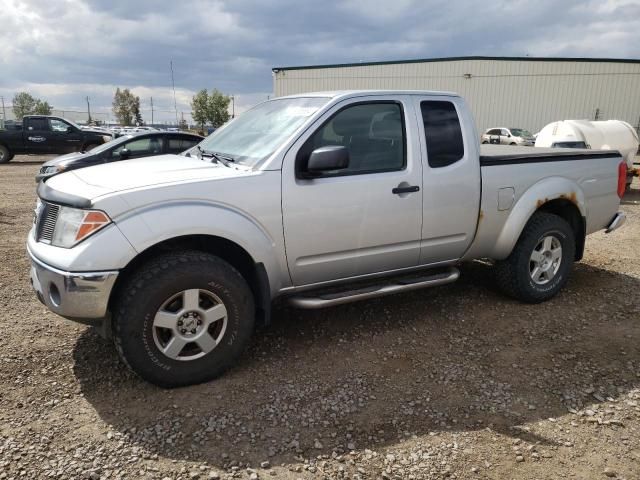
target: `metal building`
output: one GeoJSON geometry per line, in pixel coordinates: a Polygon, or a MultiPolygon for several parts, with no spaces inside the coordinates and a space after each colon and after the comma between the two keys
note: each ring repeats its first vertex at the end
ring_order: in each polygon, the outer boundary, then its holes
{"type": "Polygon", "coordinates": [[[563,119],[624,120],[640,130],[640,60],[570,58],[506,57],[453,57],[415,60],[273,68],[275,97],[305,92],[356,89],[408,89],[453,91],[460,94],[467,100],[474,114],[480,132],[491,127],[515,127],[527,129],[534,133],[550,122],[563,119]]]}

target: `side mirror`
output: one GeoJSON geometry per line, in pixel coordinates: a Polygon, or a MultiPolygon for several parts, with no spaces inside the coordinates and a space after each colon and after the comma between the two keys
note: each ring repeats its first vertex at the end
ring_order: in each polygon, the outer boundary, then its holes
{"type": "Polygon", "coordinates": [[[74,131],[73,127],[69,126],[68,128],[67,126],[66,133],[73,133],[74,131]]]}
{"type": "Polygon", "coordinates": [[[129,158],[130,154],[131,154],[130,150],[129,150],[125,148],[119,151],[119,158],[123,160],[129,158]]]}
{"type": "Polygon", "coordinates": [[[325,146],[317,149],[312,152],[309,158],[306,171],[313,176],[328,171],[339,170],[347,168],[349,165],[349,152],[347,148],[343,146],[325,146]]]}
{"type": "Polygon", "coordinates": [[[511,138],[512,135],[511,134],[507,134],[507,137],[510,138],[511,138]]]}

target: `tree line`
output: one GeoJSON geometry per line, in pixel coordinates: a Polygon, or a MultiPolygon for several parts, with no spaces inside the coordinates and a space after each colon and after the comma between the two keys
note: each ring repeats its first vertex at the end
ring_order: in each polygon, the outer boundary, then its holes
{"type": "MultiPolygon", "coordinates": [[[[230,119],[229,108],[231,97],[222,93],[216,89],[209,91],[203,88],[193,96],[191,101],[192,117],[195,123],[203,130],[207,126],[218,128],[230,119]]],[[[125,126],[145,124],[140,109],[140,97],[134,94],[127,88],[123,89],[117,88],[112,103],[112,111],[119,124],[125,126]]],[[[18,92],[13,99],[13,109],[16,119],[20,120],[27,115],[51,115],[53,108],[48,102],[35,97],[27,92],[18,92]]]]}
{"type": "Polygon", "coordinates": [[[22,120],[24,116],[31,115],[50,115],[53,108],[48,102],[34,97],[27,92],[20,92],[15,94],[12,101],[14,114],[17,120],[22,120]]]}

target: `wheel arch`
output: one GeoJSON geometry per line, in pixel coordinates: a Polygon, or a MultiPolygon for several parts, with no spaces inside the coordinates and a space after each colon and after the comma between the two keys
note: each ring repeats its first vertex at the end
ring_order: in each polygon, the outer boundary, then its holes
{"type": "Polygon", "coordinates": [[[491,257],[497,260],[501,260],[507,257],[515,246],[527,223],[536,211],[542,211],[560,216],[569,223],[573,231],[576,244],[575,261],[580,260],[583,256],[586,234],[586,204],[583,192],[575,182],[563,177],[550,177],[539,182],[532,186],[518,199],[498,236],[491,257]]]}
{"type": "Polygon", "coordinates": [[[162,254],[179,250],[196,250],[216,255],[236,268],[248,283],[254,296],[258,320],[267,325],[270,321],[271,299],[269,278],[264,264],[256,261],[244,248],[232,241],[218,236],[203,234],[192,234],[166,239],[150,246],[137,255],[120,271],[112,292],[109,303],[109,310],[112,311],[113,304],[118,297],[120,290],[133,273],[144,264],[162,254]]]}

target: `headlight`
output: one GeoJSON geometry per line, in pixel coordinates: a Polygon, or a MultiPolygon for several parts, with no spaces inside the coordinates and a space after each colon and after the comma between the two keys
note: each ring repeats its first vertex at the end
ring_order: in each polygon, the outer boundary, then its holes
{"type": "Polygon", "coordinates": [[[51,245],[66,248],[70,248],[106,226],[111,222],[110,218],[103,212],[95,210],[83,210],[62,206],[59,211],[51,243],[51,245]]]}
{"type": "Polygon", "coordinates": [[[48,166],[42,167],[41,172],[43,174],[48,174],[46,175],[58,173],[63,171],[67,168],[66,167],[62,165],[55,165],[51,166],[48,166]]]}
{"type": "Polygon", "coordinates": [[[103,135],[102,138],[105,143],[106,143],[112,140],[114,138],[111,136],[107,135],[103,135]]]}

